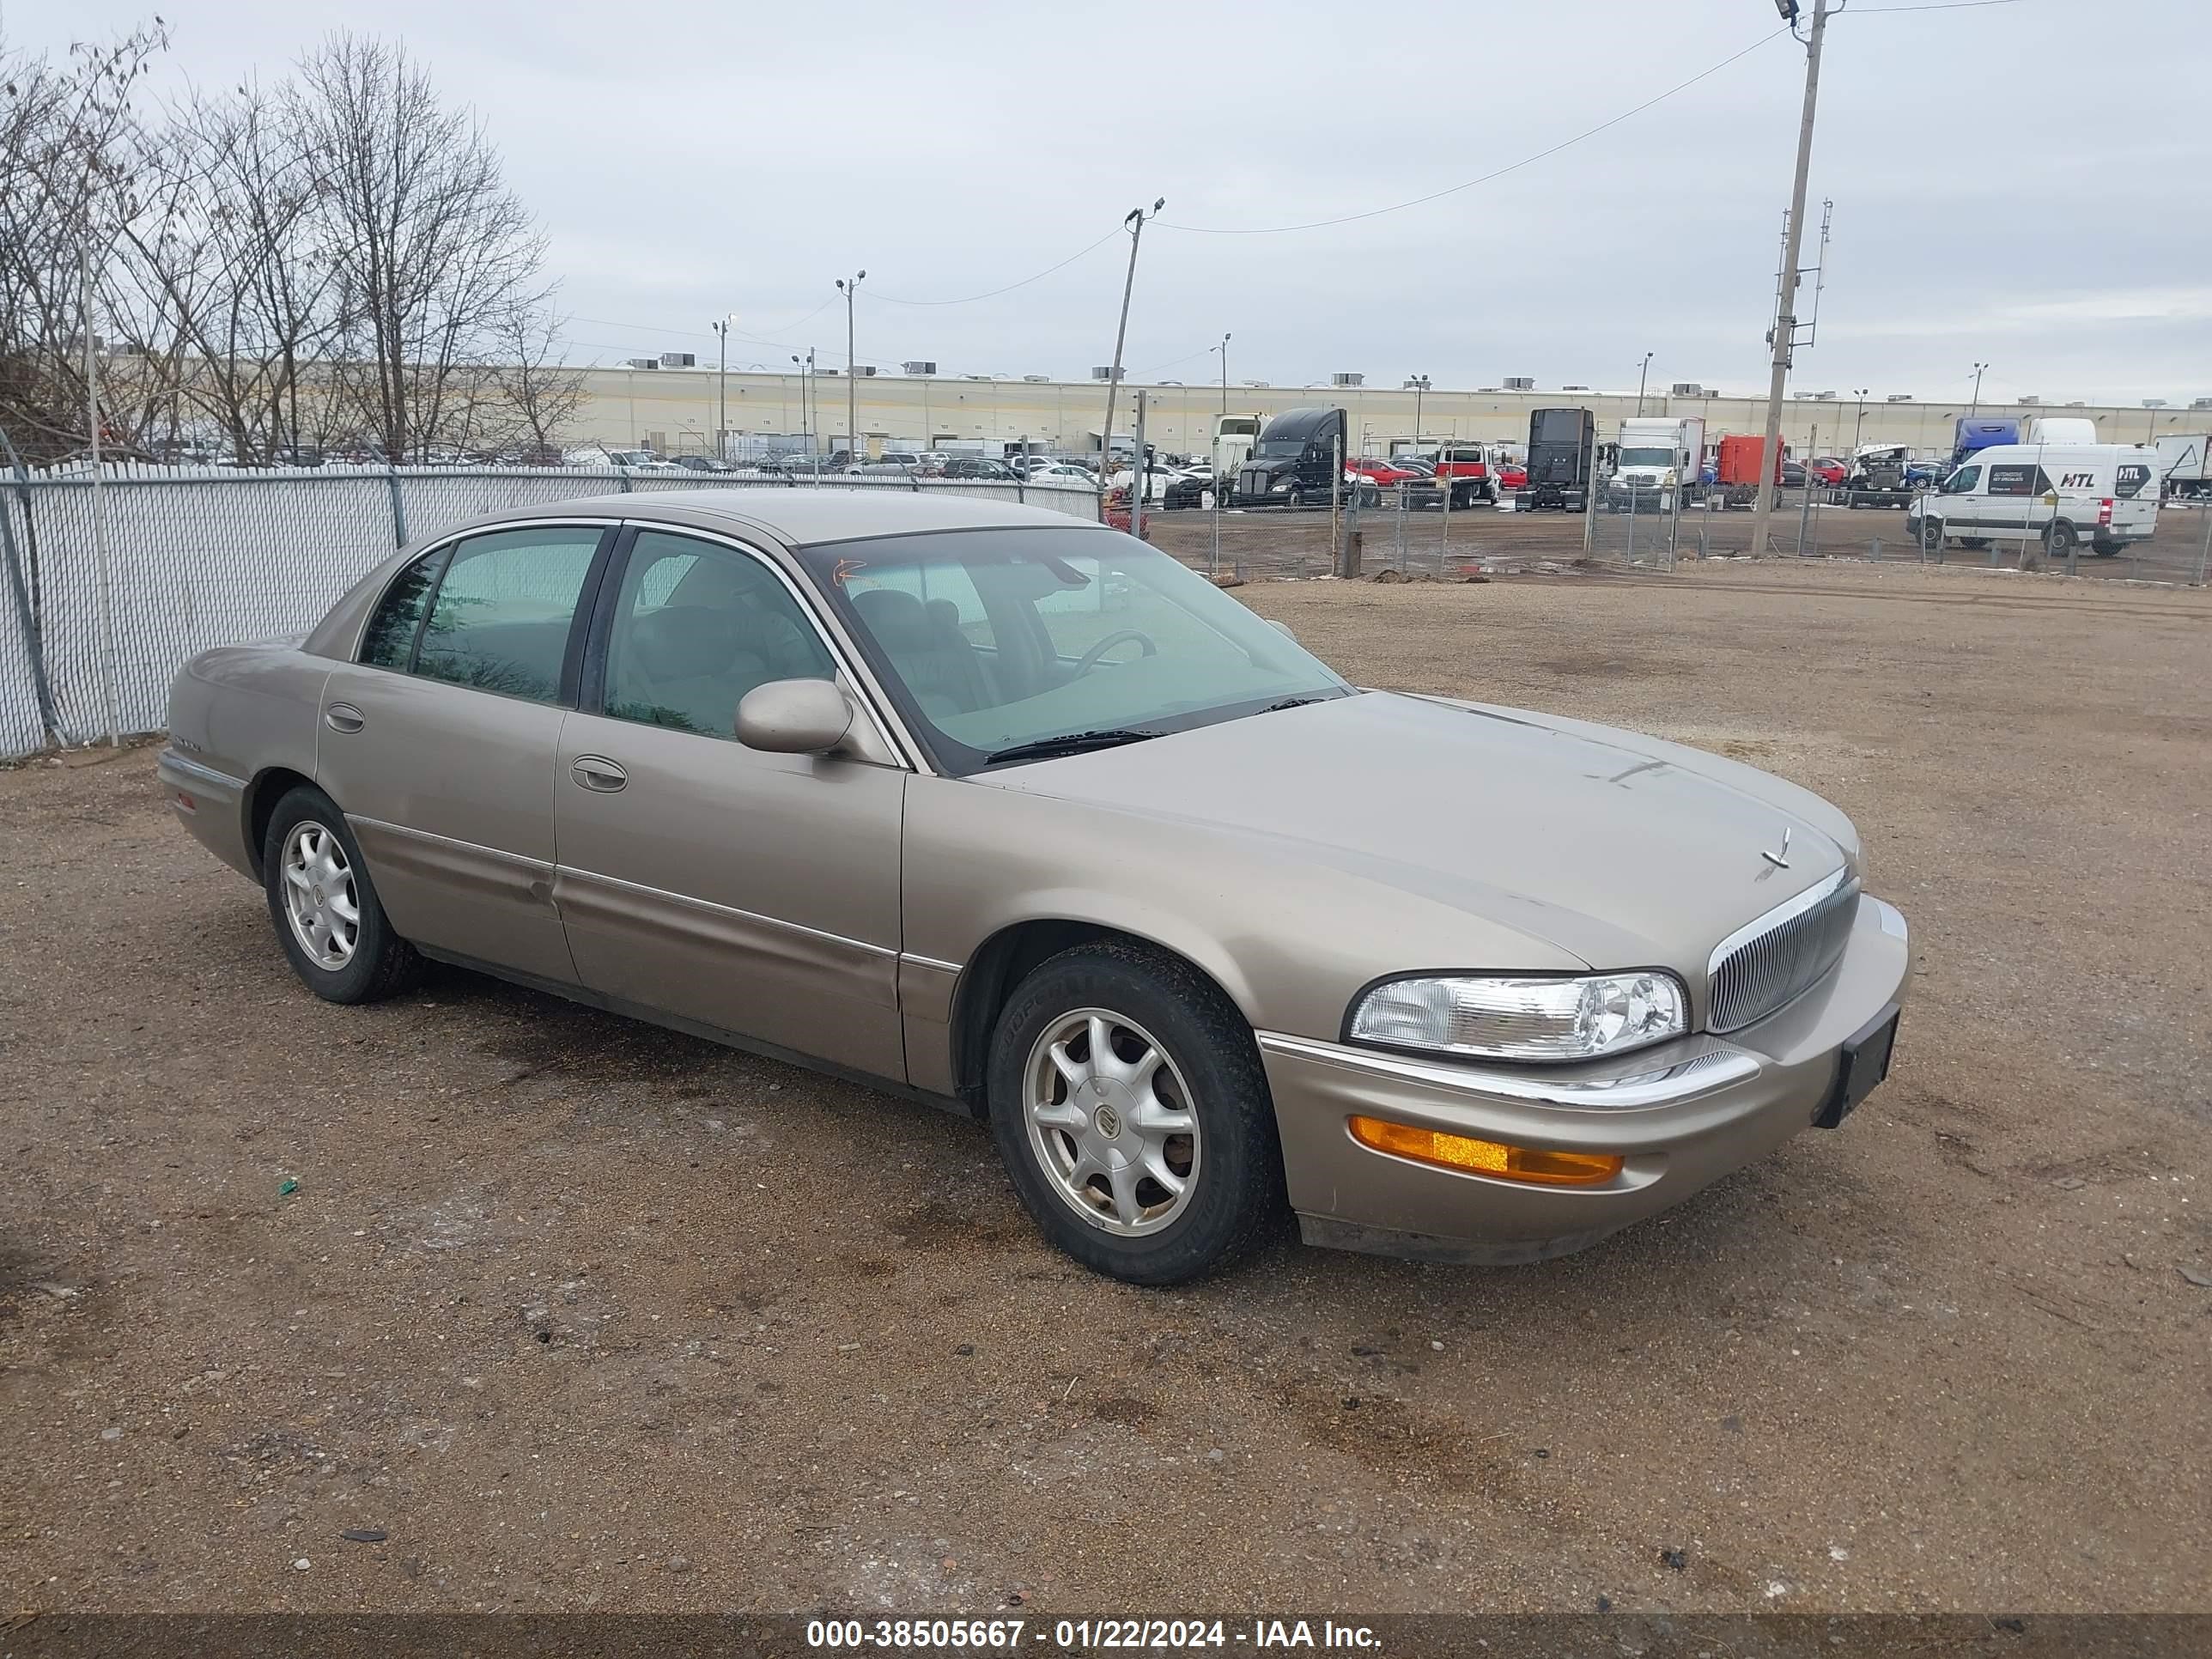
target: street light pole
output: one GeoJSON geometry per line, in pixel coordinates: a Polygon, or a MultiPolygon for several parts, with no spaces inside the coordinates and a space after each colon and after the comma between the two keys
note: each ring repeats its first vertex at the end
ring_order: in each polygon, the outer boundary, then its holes
{"type": "Polygon", "coordinates": [[[1978,361],[1972,365],[1974,383],[1970,410],[1970,417],[1978,413],[1979,389],[1984,372],[1990,364],[1978,361]]]}
{"type": "MultiPolygon", "coordinates": [[[[1819,73],[1825,29],[1831,12],[1831,0],[1816,0],[1806,45],[1806,75],[1790,210],[1774,319],[1769,396],[1751,541],[1753,556],[1765,556],[1780,454],[1784,395],[1793,355],[1798,270],[1817,99],[1819,73]]],[[[1777,0],[1783,16],[1794,28],[1798,15],[1797,0],[1777,0]]]]}
{"type": "MultiPolygon", "coordinates": [[[[1101,436],[1101,477],[1110,477],[1112,423],[1126,337],[1126,328],[1133,287],[1133,279],[1143,228],[1148,216],[1156,217],[1165,204],[1164,198],[1158,198],[1148,214],[1142,206],[1132,210],[1123,222],[1131,233],[1132,241],[1113,358],[1109,369],[1108,390],[1104,423],[1101,436]]],[[[1103,520],[1104,510],[1104,490],[1100,493],[1100,513],[1103,520]]]]}
{"type": "Polygon", "coordinates": [[[1647,350],[1640,364],[1638,403],[1638,414],[1639,417],[1643,415],[1645,399],[1648,367],[1655,353],[1647,350]]]}
{"type": "Polygon", "coordinates": [[[1221,398],[1220,413],[1224,416],[1228,412],[1228,380],[1226,362],[1226,353],[1229,342],[1233,336],[1225,331],[1218,349],[1220,357],[1221,398]]]}
{"type": "Polygon", "coordinates": [[[866,274],[863,268],[848,283],[844,278],[836,279],[836,285],[847,301],[848,346],[847,374],[848,410],[848,469],[859,465],[859,444],[857,432],[857,381],[854,342],[854,304],[859,283],[866,274]]]}
{"type": "Polygon", "coordinates": [[[1424,374],[1409,377],[1407,383],[1415,390],[1416,397],[1413,438],[1415,447],[1418,451],[1422,435],[1422,407],[1424,396],[1431,383],[1429,376],[1424,374]]]}
{"type": "Polygon", "coordinates": [[[1857,400],[1857,411],[1855,425],[1853,449],[1855,453],[1861,441],[1866,398],[1870,388],[1856,388],[1855,394],[1857,400]]]}
{"type": "Polygon", "coordinates": [[[712,325],[719,338],[718,426],[715,454],[717,460],[726,459],[726,345],[728,322],[725,319],[715,321],[712,325]]]}

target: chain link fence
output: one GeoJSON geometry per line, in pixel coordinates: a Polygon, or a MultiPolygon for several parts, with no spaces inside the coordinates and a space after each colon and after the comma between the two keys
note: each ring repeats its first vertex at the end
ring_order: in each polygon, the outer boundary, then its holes
{"type": "Polygon", "coordinates": [[[671,471],[404,468],[228,471],[109,466],[100,474],[33,474],[18,466],[0,472],[0,759],[106,736],[162,730],[172,678],[191,656],[216,645],[305,634],[356,580],[398,548],[477,518],[532,505],[619,493],[810,488],[907,491],[1023,502],[1090,520],[1098,516],[1097,492],[1086,487],[897,477],[787,477],[671,471]]]}

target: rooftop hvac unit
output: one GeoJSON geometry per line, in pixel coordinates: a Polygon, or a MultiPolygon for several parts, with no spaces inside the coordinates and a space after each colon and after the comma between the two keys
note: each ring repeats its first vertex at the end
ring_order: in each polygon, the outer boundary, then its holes
{"type": "Polygon", "coordinates": [[[1672,385],[1670,395],[1686,398],[1699,398],[1708,395],[1705,387],[1699,382],[1676,382],[1672,385]]]}
{"type": "Polygon", "coordinates": [[[2041,399],[2038,394],[2021,394],[2014,399],[2016,404],[2025,406],[2039,404],[2041,399]]]}
{"type": "Polygon", "coordinates": [[[661,354],[659,361],[661,368],[696,368],[697,360],[695,353],[688,352],[668,351],[661,354]]]}
{"type": "Polygon", "coordinates": [[[814,373],[819,376],[836,376],[842,372],[833,367],[819,366],[815,368],[814,373]]]}
{"type": "Polygon", "coordinates": [[[1588,386],[1577,384],[1567,384],[1561,387],[1562,392],[1587,391],[1590,389],[1588,386]]]}
{"type": "Polygon", "coordinates": [[[1043,374],[1023,374],[1022,379],[1024,383],[1032,384],[1049,384],[1052,377],[1043,374]]]}
{"type": "Polygon", "coordinates": [[[1814,401],[1832,402],[1837,399],[1838,392],[1832,389],[1817,392],[1812,394],[1814,401]]]}
{"type": "Polygon", "coordinates": [[[850,370],[851,374],[860,377],[873,377],[878,373],[876,365],[855,365],[850,370]]]}
{"type": "Polygon", "coordinates": [[[1516,391],[1533,391],[1535,387],[1535,382],[1533,377],[1517,376],[1505,378],[1504,381],[1504,389],[1516,391]]]}
{"type": "Polygon", "coordinates": [[[1247,387],[1265,389],[1271,387],[1271,382],[1262,380],[1244,380],[1242,384],[1247,387]]]}
{"type": "Polygon", "coordinates": [[[2141,405],[2147,409],[2160,409],[2167,406],[2167,400],[2163,398],[2143,398],[2141,405]]]}
{"type": "MultiPolygon", "coordinates": [[[[2087,406],[2085,400],[2075,400],[2067,403],[2066,407],[2080,408],[2087,406]]],[[[2212,399],[2203,400],[2200,406],[2208,407],[2212,407],[2212,399]]]]}
{"type": "Polygon", "coordinates": [[[1888,404],[1897,404],[1913,401],[1911,394],[1889,394],[1885,400],[1888,404]]]}
{"type": "Polygon", "coordinates": [[[992,378],[989,374],[963,374],[961,377],[963,380],[975,381],[988,381],[992,378]]]}
{"type": "Polygon", "coordinates": [[[2212,410],[2212,397],[2201,397],[2192,400],[2189,407],[2193,410],[2212,410]]]}
{"type": "Polygon", "coordinates": [[[902,363],[902,373],[908,377],[925,377],[936,375],[939,365],[933,361],[909,361],[902,363]]]}
{"type": "Polygon", "coordinates": [[[1091,368],[1091,376],[1093,380],[1101,381],[1119,380],[1124,371],[1109,366],[1096,366],[1091,368]]]}
{"type": "Polygon", "coordinates": [[[1361,373],[1337,373],[1332,374],[1331,382],[1334,386],[1340,388],[1353,388],[1364,386],[1364,375],[1361,373]]]}
{"type": "Polygon", "coordinates": [[[638,357],[627,360],[627,367],[635,369],[658,369],[660,366],[659,359],[650,357],[638,357]]]}

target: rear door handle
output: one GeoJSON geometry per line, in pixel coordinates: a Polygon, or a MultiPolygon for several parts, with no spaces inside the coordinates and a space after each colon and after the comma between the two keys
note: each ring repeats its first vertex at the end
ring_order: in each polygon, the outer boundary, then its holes
{"type": "Polygon", "coordinates": [[[346,733],[357,732],[364,727],[365,718],[361,711],[351,704],[341,702],[331,704],[325,713],[325,723],[335,731],[346,733]]]}
{"type": "Polygon", "coordinates": [[[604,757],[586,755],[580,757],[572,763],[571,772],[575,781],[586,788],[602,793],[611,793],[621,790],[627,782],[626,771],[617,763],[604,757]]]}

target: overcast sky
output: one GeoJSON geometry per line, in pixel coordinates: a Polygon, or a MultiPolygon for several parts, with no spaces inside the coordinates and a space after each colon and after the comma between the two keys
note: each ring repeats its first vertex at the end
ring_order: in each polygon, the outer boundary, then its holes
{"type": "MultiPolygon", "coordinates": [[[[1802,56],[1767,0],[1477,0],[1081,6],[859,0],[707,5],[330,0],[3,0],[0,25],[12,46],[40,49],[162,14],[174,41],[155,89],[277,74],[302,46],[341,25],[402,37],[450,97],[479,110],[546,232],[578,362],[690,348],[713,362],[712,319],[732,317],[731,365],[785,367],[794,347],[842,362],[845,319],[831,279],[866,267],[857,321],[861,362],[933,358],[943,371],[1080,377],[1110,357],[1127,243],[1113,228],[1131,206],[1164,196],[1167,211],[1146,234],[1125,359],[1133,376],[1207,382],[1219,373],[1207,347],[1231,330],[1230,375],[1293,385],[1357,369],[1375,386],[1425,372],[1439,386],[1496,385],[1505,375],[1630,389],[1648,349],[1653,381],[1763,389],[1765,332],[1802,96],[1802,56]],[[1428,204],[1323,229],[1203,235],[1339,217],[1441,191],[1566,142],[1771,35],[1735,64],[1565,150],[1428,204]],[[1104,236],[1107,242],[1042,279],[975,303],[935,306],[1026,279],[1104,236]]],[[[1835,220],[1817,347],[1800,354],[1795,387],[1961,396],[1977,358],[1991,362],[1984,395],[2120,401],[2212,395],[2212,40],[2204,0],[2031,0],[1906,11],[1907,0],[1855,0],[1828,31],[1808,220],[1832,197],[1835,220]]]]}

